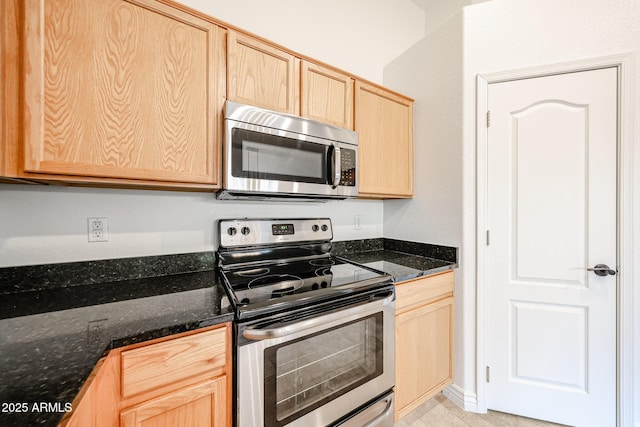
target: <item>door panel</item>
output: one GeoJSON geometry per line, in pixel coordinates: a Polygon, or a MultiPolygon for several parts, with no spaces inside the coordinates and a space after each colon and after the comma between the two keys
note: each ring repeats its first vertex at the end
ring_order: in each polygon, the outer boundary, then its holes
{"type": "Polygon", "coordinates": [[[487,400],[488,408],[571,425],[588,426],[616,425],[616,276],[599,277],[586,269],[601,263],[616,267],[617,68],[604,69],[491,84],[488,97],[491,122],[488,132],[488,186],[487,213],[490,235],[487,251],[488,293],[488,363],[490,371],[487,400]]]}
{"type": "Polygon", "coordinates": [[[90,3],[71,0],[39,0],[25,8],[26,34],[25,60],[30,64],[25,83],[26,108],[24,168],[26,172],[94,177],[214,184],[217,178],[217,126],[216,74],[220,68],[218,51],[224,51],[222,30],[211,23],[161,3],[149,0],[108,0],[90,3]]]}
{"type": "Polygon", "coordinates": [[[227,41],[228,88],[227,92],[229,100],[252,105],[296,115],[299,113],[300,59],[291,54],[252,37],[235,31],[229,31],[227,41]]]}
{"type": "Polygon", "coordinates": [[[586,349],[587,315],[586,308],[566,305],[512,301],[512,315],[513,327],[510,339],[512,344],[511,373],[513,380],[524,384],[529,383],[534,386],[555,389],[559,388],[572,389],[576,391],[586,391],[586,364],[587,354],[586,349]],[[538,334],[542,330],[554,330],[554,334],[538,334]],[[568,349],[560,354],[555,354],[558,348],[568,349]]]}
{"type": "Polygon", "coordinates": [[[587,121],[586,106],[575,106],[554,102],[543,102],[512,114],[512,177],[515,182],[511,217],[515,219],[513,237],[513,258],[514,280],[553,283],[572,283],[584,285],[586,270],[566,269],[566,265],[586,265],[586,255],[583,237],[586,223],[586,192],[588,176],[585,161],[588,141],[585,129],[587,121]],[[540,141],[553,141],[560,140],[564,142],[553,147],[551,152],[542,148],[540,141]],[[544,126],[555,121],[564,123],[564,127],[544,126]],[[547,248],[544,252],[539,248],[547,248]]]}

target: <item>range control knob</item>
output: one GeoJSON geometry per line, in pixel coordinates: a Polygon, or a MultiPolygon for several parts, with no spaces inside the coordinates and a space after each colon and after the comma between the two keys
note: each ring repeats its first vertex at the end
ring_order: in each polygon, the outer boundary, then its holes
{"type": "Polygon", "coordinates": [[[246,227],[242,227],[241,230],[242,235],[246,235],[250,234],[250,228],[245,226],[246,227]]]}
{"type": "Polygon", "coordinates": [[[325,232],[328,230],[328,226],[325,224],[324,223],[321,227],[322,231],[326,231],[325,232]]]}
{"type": "Polygon", "coordinates": [[[319,226],[316,224],[315,223],[312,227],[312,231],[315,232],[317,232],[319,230],[319,226]]]}
{"type": "Polygon", "coordinates": [[[229,227],[227,230],[227,234],[231,236],[233,236],[237,234],[237,229],[234,227],[229,227]]]}

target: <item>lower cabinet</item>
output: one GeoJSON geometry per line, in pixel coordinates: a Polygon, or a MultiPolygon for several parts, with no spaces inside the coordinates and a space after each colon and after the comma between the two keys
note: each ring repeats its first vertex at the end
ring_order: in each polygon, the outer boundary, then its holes
{"type": "Polygon", "coordinates": [[[193,386],[178,390],[144,402],[121,412],[121,427],[162,427],[185,426],[198,427],[227,426],[226,399],[227,401],[226,391],[227,385],[226,376],[223,375],[215,379],[204,381],[193,386]]]}
{"type": "Polygon", "coordinates": [[[193,332],[113,350],[100,362],[74,402],[72,412],[60,422],[60,426],[75,427],[169,427],[178,426],[211,427],[230,427],[232,420],[231,407],[232,367],[231,324],[223,324],[197,332],[193,332]]]}
{"type": "Polygon", "coordinates": [[[454,300],[453,296],[454,274],[450,272],[396,284],[396,359],[395,420],[399,420],[453,382],[453,334],[454,300]]]}

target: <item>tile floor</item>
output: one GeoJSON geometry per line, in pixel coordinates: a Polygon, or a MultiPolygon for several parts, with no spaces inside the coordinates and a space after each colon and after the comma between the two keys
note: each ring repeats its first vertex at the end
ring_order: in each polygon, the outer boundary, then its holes
{"type": "Polygon", "coordinates": [[[551,423],[494,411],[490,411],[486,414],[478,414],[464,411],[459,408],[442,394],[439,394],[425,403],[401,420],[395,423],[394,427],[467,427],[471,426],[476,427],[562,427],[558,424],[551,423]]]}

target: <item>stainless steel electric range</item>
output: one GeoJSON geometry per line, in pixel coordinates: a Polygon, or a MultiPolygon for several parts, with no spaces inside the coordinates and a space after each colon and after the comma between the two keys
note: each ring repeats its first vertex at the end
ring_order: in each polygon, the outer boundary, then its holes
{"type": "Polygon", "coordinates": [[[219,270],[236,313],[235,342],[235,414],[237,427],[322,426],[393,426],[394,346],[394,318],[395,298],[392,278],[387,274],[354,264],[330,254],[333,233],[330,218],[317,219],[265,219],[219,220],[218,225],[220,244],[217,254],[219,270]]]}

